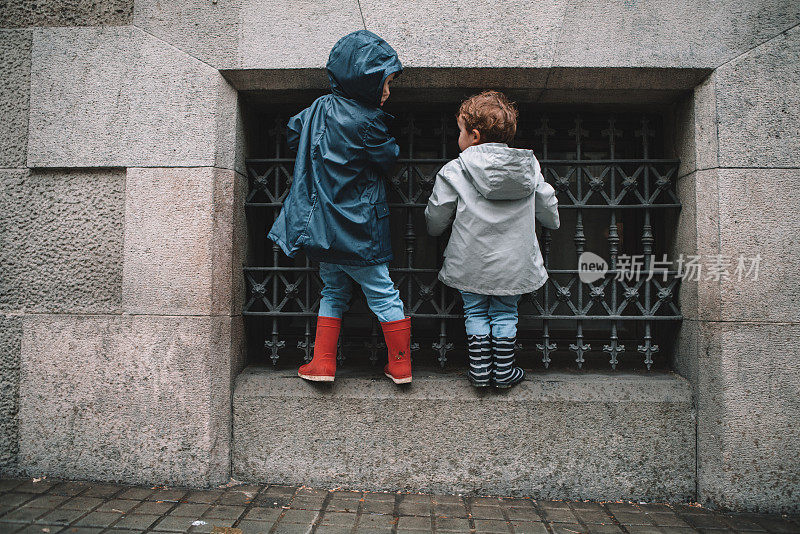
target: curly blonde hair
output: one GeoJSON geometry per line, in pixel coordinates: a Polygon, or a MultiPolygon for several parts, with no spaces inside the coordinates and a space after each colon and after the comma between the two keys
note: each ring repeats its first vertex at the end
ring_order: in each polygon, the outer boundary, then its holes
{"type": "Polygon", "coordinates": [[[518,111],[516,105],[512,102],[502,93],[489,90],[472,96],[463,101],[456,116],[463,121],[465,128],[469,131],[475,129],[479,131],[481,136],[481,142],[495,142],[510,143],[516,134],[518,111]]]}

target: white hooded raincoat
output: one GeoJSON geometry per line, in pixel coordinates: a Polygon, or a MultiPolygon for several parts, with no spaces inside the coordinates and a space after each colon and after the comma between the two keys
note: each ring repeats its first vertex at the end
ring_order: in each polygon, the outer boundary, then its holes
{"type": "Polygon", "coordinates": [[[545,283],[547,277],[535,232],[535,218],[546,228],[557,229],[560,224],[554,188],[544,181],[538,161],[531,150],[509,148],[505,143],[484,143],[467,148],[454,160],[445,165],[439,172],[425,212],[428,230],[431,235],[441,235],[452,222],[452,232],[444,254],[444,262],[438,277],[445,284],[460,290],[485,295],[515,295],[535,291],[545,283]]]}

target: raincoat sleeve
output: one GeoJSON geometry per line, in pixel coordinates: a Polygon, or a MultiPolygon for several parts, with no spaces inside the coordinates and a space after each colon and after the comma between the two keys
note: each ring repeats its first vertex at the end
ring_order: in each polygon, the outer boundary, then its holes
{"type": "Polygon", "coordinates": [[[389,172],[396,161],[399,154],[399,148],[393,136],[389,135],[388,129],[383,121],[379,119],[374,119],[366,125],[363,135],[363,143],[366,151],[367,159],[375,165],[381,173],[385,174],[389,172]]]}
{"type": "Polygon", "coordinates": [[[428,233],[433,236],[439,236],[449,227],[454,218],[457,206],[458,196],[457,192],[444,173],[441,170],[436,177],[434,187],[429,199],[425,212],[428,233]]]}
{"type": "Polygon", "coordinates": [[[287,126],[287,140],[288,148],[293,151],[297,151],[299,144],[300,135],[303,129],[307,113],[309,108],[306,109],[289,119],[287,126]]]}
{"type": "Polygon", "coordinates": [[[558,210],[558,202],[554,188],[543,179],[538,182],[535,192],[535,216],[543,226],[552,229],[558,229],[560,225],[560,220],[558,210]]]}

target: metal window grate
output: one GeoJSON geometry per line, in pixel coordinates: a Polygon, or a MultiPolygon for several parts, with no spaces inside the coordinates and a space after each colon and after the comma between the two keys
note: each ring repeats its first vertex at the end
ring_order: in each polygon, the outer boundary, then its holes
{"type": "MultiPolygon", "coordinates": [[[[550,280],[539,291],[524,296],[520,303],[519,350],[524,364],[549,366],[555,361],[575,362],[580,369],[590,362],[610,369],[665,366],[664,347],[670,343],[681,314],[676,300],[678,279],[675,271],[660,272],[647,281],[646,270],[667,252],[680,206],[674,187],[679,160],[661,158],[666,139],[660,114],[579,112],[571,111],[544,114],[533,107],[521,106],[516,146],[533,148],[541,163],[545,179],[557,189],[562,225],[558,231],[539,229],[539,238],[550,280]],[[577,257],[586,250],[604,257],[610,268],[604,278],[587,285],[578,278],[577,257]],[[622,256],[643,255],[644,274],[636,280],[616,279],[622,256]]],[[[426,235],[423,212],[438,169],[458,154],[454,106],[416,107],[412,110],[398,110],[391,128],[401,147],[400,161],[388,179],[393,247],[396,256],[389,268],[413,322],[415,361],[434,360],[444,367],[449,361],[461,366],[465,360],[463,321],[459,293],[438,282],[437,274],[447,237],[435,238],[426,235]]],[[[316,267],[301,255],[289,260],[265,236],[290,188],[294,160],[284,143],[285,122],[292,110],[268,116],[259,153],[247,161],[250,189],[246,200],[253,266],[244,269],[248,292],[243,312],[247,317],[250,334],[274,365],[280,358],[309,359],[313,353],[314,324],[321,286],[316,267]]],[[[359,294],[344,322],[338,357],[365,354],[375,363],[385,354],[379,325],[359,294]]]]}

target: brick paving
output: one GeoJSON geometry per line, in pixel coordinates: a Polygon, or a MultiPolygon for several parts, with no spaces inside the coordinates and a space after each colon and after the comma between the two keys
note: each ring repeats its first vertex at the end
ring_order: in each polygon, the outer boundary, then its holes
{"type": "Polygon", "coordinates": [[[720,513],[695,505],[619,502],[552,501],[516,498],[340,491],[329,491],[304,487],[244,484],[208,490],[155,487],[141,487],[73,481],[14,479],[0,479],[0,533],[95,534],[171,533],[268,534],[403,534],[426,533],[597,534],[655,534],[800,533],[800,516],[730,513],[720,513]]]}

